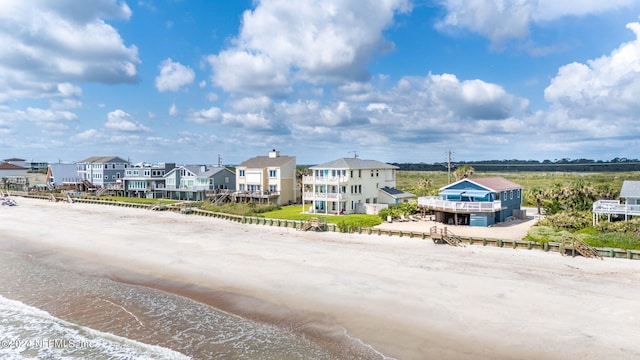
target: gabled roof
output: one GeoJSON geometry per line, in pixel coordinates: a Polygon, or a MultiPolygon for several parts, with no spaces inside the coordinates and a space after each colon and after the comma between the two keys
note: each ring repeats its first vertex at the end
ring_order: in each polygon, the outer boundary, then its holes
{"type": "Polygon", "coordinates": [[[464,182],[469,182],[475,184],[488,190],[498,192],[508,190],[513,190],[522,188],[523,187],[506,179],[502,177],[485,177],[483,178],[465,178],[448,185],[440,189],[441,191],[458,184],[464,182]]]}
{"type": "Polygon", "coordinates": [[[640,198],[640,181],[635,181],[625,180],[623,183],[620,194],[621,199],[622,198],[640,198]]]}
{"type": "Polygon", "coordinates": [[[398,167],[393,165],[374,160],[368,160],[356,158],[343,158],[310,167],[310,169],[377,169],[398,169],[398,167]]]}
{"type": "MultiPolygon", "coordinates": [[[[76,164],[67,164],[55,163],[53,164],[49,164],[51,174],[54,178],[54,180],[57,184],[61,184],[65,182],[74,182],[82,177],[78,175],[77,166],[76,164]]],[[[47,183],[49,180],[47,178],[47,183]]]]}
{"type": "Polygon", "coordinates": [[[203,173],[201,174],[199,174],[199,176],[208,178],[217,174],[225,170],[231,172],[231,171],[224,167],[211,167],[203,173]]]}
{"type": "Polygon", "coordinates": [[[128,163],[128,161],[116,156],[93,156],[95,157],[90,157],[81,161],[78,162],[81,163],[108,163],[113,162],[124,163],[128,163]]]}
{"type": "Polygon", "coordinates": [[[5,159],[4,162],[22,162],[26,161],[25,159],[15,158],[8,158],[10,159],[5,159]]]}
{"type": "Polygon", "coordinates": [[[281,155],[276,157],[264,156],[257,156],[247,160],[238,165],[238,167],[255,168],[280,167],[292,161],[295,161],[295,157],[289,156],[283,156],[281,155]]]}
{"type": "Polygon", "coordinates": [[[400,199],[401,198],[411,198],[416,197],[416,195],[393,188],[387,187],[382,187],[384,188],[379,188],[379,191],[381,191],[385,193],[394,198],[400,199]]]}
{"type": "Polygon", "coordinates": [[[208,178],[222,171],[226,170],[233,173],[225,167],[210,167],[203,165],[180,165],[182,166],[177,166],[165,174],[165,176],[169,175],[174,172],[178,171],[180,169],[185,169],[193,174],[197,177],[204,178],[208,178]],[[204,171],[202,170],[204,166],[204,171]]]}
{"type": "Polygon", "coordinates": [[[2,162],[1,164],[0,162],[0,170],[28,170],[28,168],[12,164],[6,162],[2,162]]]}

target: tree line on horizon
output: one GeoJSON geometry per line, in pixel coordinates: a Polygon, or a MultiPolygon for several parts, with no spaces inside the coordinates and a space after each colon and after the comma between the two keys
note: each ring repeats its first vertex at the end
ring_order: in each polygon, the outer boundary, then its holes
{"type": "MultiPolygon", "coordinates": [[[[455,170],[458,167],[471,166],[476,171],[484,172],[497,171],[517,171],[586,172],[607,172],[630,171],[640,171],[640,160],[636,159],[620,158],[615,158],[609,161],[585,159],[572,159],[564,158],[553,160],[519,160],[515,159],[507,160],[493,160],[471,161],[467,162],[463,161],[459,161],[451,164],[451,168],[455,170]]],[[[399,170],[408,171],[445,171],[449,168],[447,162],[441,162],[437,163],[390,163],[399,167],[399,170]]]]}

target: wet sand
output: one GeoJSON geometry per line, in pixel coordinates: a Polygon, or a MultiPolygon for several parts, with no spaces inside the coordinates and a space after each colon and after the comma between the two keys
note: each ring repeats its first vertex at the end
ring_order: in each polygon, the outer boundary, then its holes
{"type": "Polygon", "coordinates": [[[232,223],[216,219],[109,206],[60,203],[18,198],[19,206],[1,208],[0,237],[5,251],[29,251],[46,262],[127,282],[144,285],[183,295],[228,311],[261,321],[287,326],[322,339],[342,339],[345,331],[387,356],[402,359],[623,359],[640,357],[640,328],[636,325],[640,317],[640,263],[622,259],[599,260],[563,257],[556,253],[471,246],[456,248],[434,244],[425,240],[371,235],[349,235],[333,233],[303,233],[290,229],[232,223]]]}

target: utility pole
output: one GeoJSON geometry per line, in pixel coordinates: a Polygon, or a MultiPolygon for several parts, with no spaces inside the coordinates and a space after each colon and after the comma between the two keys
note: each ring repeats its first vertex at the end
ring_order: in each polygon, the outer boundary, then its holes
{"type": "Polygon", "coordinates": [[[447,159],[448,177],[448,182],[450,185],[451,181],[451,169],[452,155],[453,155],[452,151],[448,151],[447,154],[447,159]]]}
{"type": "Polygon", "coordinates": [[[220,154],[218,154],[218,165],[216,166],[221,167],[222,167],[221,165],[221,161],[222,159],[220,154]]]}

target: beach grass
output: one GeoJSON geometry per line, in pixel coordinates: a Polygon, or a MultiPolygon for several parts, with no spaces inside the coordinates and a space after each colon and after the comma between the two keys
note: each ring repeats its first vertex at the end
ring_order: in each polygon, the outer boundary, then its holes
{"type": "Polygon", "coordinates": [[[101,196],[97,198],[99,200],[112,201],[132,203],[143,204],[174,204],[179,202],[178,200],[162,199],[152,198],[154,199],[142,198],[123,197],[119,196],[101,196]]]}

